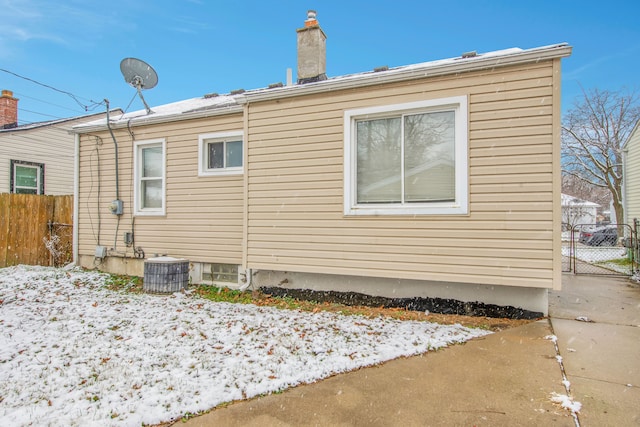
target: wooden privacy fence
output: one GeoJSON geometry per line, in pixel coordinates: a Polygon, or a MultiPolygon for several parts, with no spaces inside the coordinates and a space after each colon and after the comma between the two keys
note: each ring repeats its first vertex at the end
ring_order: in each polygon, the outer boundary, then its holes
{"type": "Polygon", "coordinates": [[[69,195],[59,196],[16,194],[2,193],[0,197],[0,268],[20,264],[51,266],[64,265],[72,260],[73,202],[73,196],[69,195]]]}

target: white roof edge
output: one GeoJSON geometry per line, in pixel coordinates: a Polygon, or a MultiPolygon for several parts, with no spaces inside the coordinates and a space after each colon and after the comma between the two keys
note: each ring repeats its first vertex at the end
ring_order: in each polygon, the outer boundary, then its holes
{"type": "Polygon", "coordinates": [[[623,150],[628,150],[627,146],[629,141],[633,138],[635,134],[640,128],[640,118],[635,124],[628,136],[622,144],[620,148],[623,150]]]}
{"type": "MultiPolygon", "coordinates": [[[[184,113],[177,113],[173,115],[159,115],[155,116],[151,114],[144,116],[131,117],[132,124],[136,126],[185,120],[186,119],[191,119],[223,115],[242,112],[244,108],[241,104],[218,109],[197,111],[184,113]]],[[[79,125],[73,128],[69,133],[80,134],[107,129],[107,124],[104,122],[99,124],[89,125],[79,125]]],[[[127,127],[129,120],[119,120],[116,122],[111,122],[111,128],[115,129],[127,127]]]]}
{"type": "Polygon", "coordinates": [[[571,54],[572,47],[565,43],[551,45],[525,50],[506,50],[506,54],[499,54],[490,52],[466,59],[426,62],[423,67],[419,64],[400,67],[385,72],[371,73],[360,75],[354,78],[336,78],[309,84],[286,87],[280,89],[255,93],[245,93],[244,100],[238,99],[238,103],[266,100],[325,92],[329,91],[402,81],[425,77],[431,77],[481,69],[489,67],[500,67],[540,61],[549,59],[566,57],[571,54]]]}
{"type": "MultiPolygon", "coordinates": [[[[101,112],[96,112],[80,116],[76,116],[31,123],[24,125],[20,125],[16,127],[12,128],[0,129],[0,132],[5,132],[14,131],[12,132],[26,131],[43,128],[44,127],[55,126],[66,123],[80,120],[89,119],[93,117],[93,116],[106,115],[106,110],[101,112]]],[[[116,112],[122,113],[122,108],[115,108],[110,110],[111,113],[116,112]]]]}
{"type": "Polygon", "coordinates": [[[564,208],[566,206],[575,207],[601,207],[601,205],[597,203],[578,198],[564,193],[561,193],[561,204],[564,208]],[[579,201],[576,203],[569,203],[574,200],[579,201]]]}

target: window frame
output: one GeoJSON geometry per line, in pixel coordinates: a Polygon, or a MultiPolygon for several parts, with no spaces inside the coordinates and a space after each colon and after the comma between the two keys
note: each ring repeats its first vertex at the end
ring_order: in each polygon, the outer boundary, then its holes
{"type": "Polygon", "coordinates": [[[199,135],[198,140],[198,176],[213,176],[236,175],[240,175],[244,173],[244,165],[245,161],[244,154],[246,150],[243,131],[228,131],[226,132],[219,132],[203,134],[199,135]],[[208,144],[215,143],[223,142],[225,147],[224,154],[226,160],[226,143],[238,141],[238,138],[242,143],[242,166],[236,167],[208,168],[208,144]]]}
{"type": "Polygon", "coordinates": [[[135,179],[134,192],[134,215],[139,216],[162,216],[166,214],[166,142],[164,138],[158,139],[139,141],[135,141],[134,146],[134,175],[135,179]],[[156,147],[161,147],[162,151],[162,158],[161,162],[162,170],[162,176],[153,179],[162,179],[161,192],[162,200],[161,207],[157,208],[147,208],[143,207],[142,198],[143,194],[141,189],[142,181],[141,172],[142,174],[142,150],[156,147]]]}
{"type": "MultiPolygon", "coordinates": [[[[31,162],[11,159],[10,162],[10,193],[17,194],[32,194],[30,193],[16,193],[17,183],[16,185],[17,180],[16,167],[19,166],[24,167],[33,168],[37,170],[36,189],[36,195],[41,195],[45,194],[45,187],[44,189],[45,181],[45,174],[44,163],[31,162]]],[[[22,188],[28,188],[26,187],[19,187],[22,188]]]]}
{"type": "Polygon", "coordinates": [[[344,216],[373,215],[465,215],[469,214],[468,199],[469,184],[468,167],[468,99],[467,95],[398,104],[376,106],[344,111],[344,216]],[[357,204],[357,154],[356,121],[364,119],[381,119],[401,116],[408,114],[433,113],[431,112],[454,111],[454,139],[455,197],[454,201],[424,202],[384,204],[357,204]]]}

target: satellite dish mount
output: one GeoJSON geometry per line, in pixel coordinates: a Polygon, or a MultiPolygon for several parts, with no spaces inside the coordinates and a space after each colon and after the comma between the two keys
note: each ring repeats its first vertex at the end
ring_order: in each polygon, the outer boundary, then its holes
{"type": "Polygon", "coordinates": [[[151,89],[157,85],[158,79],[157,74],[153,68],[142,60],[135,58],[124,58],[120,64],[120,68],[126,82],[130,85],[135,88],[145,107],[148,115],[149,114],[153,113],[146,102],[142,94],[142,89],[151,89]]]}

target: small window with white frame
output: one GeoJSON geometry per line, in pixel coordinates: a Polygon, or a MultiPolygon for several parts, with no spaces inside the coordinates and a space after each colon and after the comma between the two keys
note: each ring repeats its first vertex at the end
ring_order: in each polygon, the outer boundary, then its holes
{"type": "Polygon", "coordinates": [[[448,215],[468,213],[468,175],[467,96],[449,98],[351,110],[344,112],[344,147],[345,151],[344,168],[344,215],[448,215]]]}
{"type": "Polygon", "coordinates": [[[237,174],[243,174],[243,168],[244,157],[243,146],[243,131],[233,131],[231,132],[224,132],[204,134],[199,136],[199,159],[198,176],[207,176],[237,174]]]}
{"type": "Polygon", "coordinates": [[[138,141],[135,144],[134,158],[135,172],[134,203],[135,215],[165,215],[165,139],[156,139],[156,140],[138,141]]]}
{"type": "Polygon", "coordinates": [[[44,164],[39,163],[15,160],[10,160],[10,164],[11,168],[10,173],[10,192],[17,194],[34,194],[39,195],[44,194],[44,164]]]}

